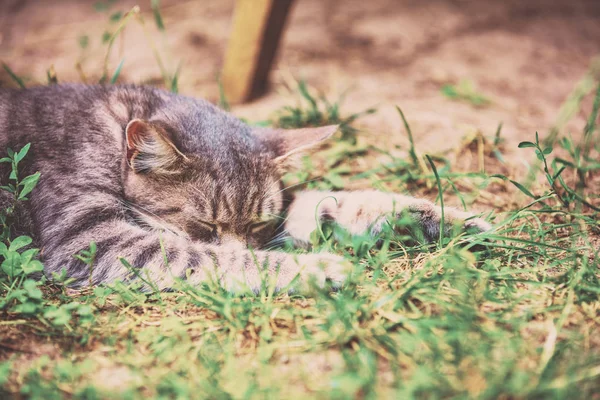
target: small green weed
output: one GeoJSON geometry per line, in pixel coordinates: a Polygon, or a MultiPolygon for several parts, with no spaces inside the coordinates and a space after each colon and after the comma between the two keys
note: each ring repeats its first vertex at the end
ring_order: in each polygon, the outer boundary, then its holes
{"type": "Polygon", "coordinates": [[[332,103],[324,96],[315,96],[311,94],[305,82],[301,80],[297,82],[297,92],[299,96],[299,103],[295,106],[287,106],[278,111],[275,118],[272,122],[274,126],[287,129],[313,126],[336,125],[340,125],[341,136],[340,140],[349,142],[355,145],[356,139],[357,129],[351,124],[362,116],[374,113],[376,110],[371,108],[359,113],[355,113],[343,118],[340,113],[340,106],[343,100],[343,96],[337,101],[332,103]]]}
{"type": "Polygon", "coordinates": [[[444,85],[441,89],[441,93],[446,97],[452,100],[464,101],[476,107],[484,107],[489,105],[492,103],[490,99],[479,92],[472,81],[468,80],[461,80],[457,85],[452,84],[444,85]]]}
{"type": "Polygon", "coordinates": [[[8,185],[0,187],[8,196],[10,202],[1,210],[2,233],[0,237],[0,256],[2,260],[0,267],[0,313],[6,313],[37,318],[51,326],[66,327],[72,331],[69,324],[74,317],[78,318],[78,323],[83,324],[93,319],[92,310],[89,306],[78,302],[72,302],[56,303],[50,300],[43,290],[47,281],[41,274],[44,268],[42,264],[38,259],[39,249],[32,247],[32,238],[28,236],[13,237],[12,228],[12,220],[19,211],[20,204],[27,201],[27,197],[35,187],[40,177],[39,171],[21,179],[19,175],[19,164],[26,156],[30,148],[29,143],[17,152],[7,149],[8,156],[0,159],[0,163],[10,164],[11,168],[8,185]]]}

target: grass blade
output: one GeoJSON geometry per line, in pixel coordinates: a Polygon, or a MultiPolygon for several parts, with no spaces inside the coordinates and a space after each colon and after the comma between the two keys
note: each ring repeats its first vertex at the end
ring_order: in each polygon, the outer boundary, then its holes
{"type": "Polygon", "coordinates": [[[122,68],[124,64],[125,58],[123,58],[119,64],[112,77],[110,81],[111,84],[115,84],[120,74],[122,68]]]}
{"type": "Polygon", "coordinates": [[[151,2],[151,6],[157,28],[161,31],[165,31],[165,27],[160,12],[160,0],[152,0],[151,2]]]}
{"type": "Polygon", "coordinates": [[[596,121],[600,107],[600,85],[599,83],[595,96],[591,114],[590,115],[584,131],[584,136],[583,155],[586,159],[590,150],[590,146],[592,142],[592,137],[594,133],[596,126],[596,121]]]}
{"type": "Polygon", "coordinates": [[[12,79],[17,83],[20,88],[25,89],[26,87],[23,81],[6,63],[2,63],[2,66],[12,79]]]}
{"type": "Polygon", "coordinates": [[[58,81],[55,69],[54,70],[54,65],[51,65],[49,69],[47,71],[47,80],[49,85],[56,84],[58,83],[58,81]]]}
{"type": "Polygon", "coordinates": [[[443,192],[440,178],[437,170],[433,161],[429,155],[425,155],[432,169],[435,176],[439,194],[441,211],[440,231],[439,240],[439,247],[442,248],[443,246],[443,240],[445,229],[445,214],[444,209],[443,192]]]}
{"type": "Polygon", "coordinates": [[[403,122],[409,141],[410,144],[409,155],[412,161],[414,166],[419,167],[419,165],[418,158],[416,154],[414,142],[412,134],[412,132],[403,112],[399,106],[396,106],[397,111],[399,114],[403,122]]]}

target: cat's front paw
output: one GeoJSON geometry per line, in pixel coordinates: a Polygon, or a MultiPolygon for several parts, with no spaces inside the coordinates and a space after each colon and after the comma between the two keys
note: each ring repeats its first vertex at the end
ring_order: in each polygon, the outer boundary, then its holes
{"type": "Polygon", "coordinates": [[[321,288],[325,287],[326,282],[330,282],[331,287],[338,290],[347,280],[352,270],[352,263],[340,256],[326,253],[319,254],[308,254],[303,256],[303,267],[300,273],[300,279],[303,290],[310,289],[311,284],[314,284],[321,288]]]}

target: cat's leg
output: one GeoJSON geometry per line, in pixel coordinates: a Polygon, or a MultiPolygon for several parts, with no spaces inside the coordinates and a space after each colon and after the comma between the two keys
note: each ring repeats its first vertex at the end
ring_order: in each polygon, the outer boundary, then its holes
{"type": "MultiPolygon", "coordinates": [[[[310,243],[310,235],[322,221],[333,221],[351,233],[357,235],[369,232],[375,235],[381,231],[383,225],[388,217],[407,212],[413,217],[428,241],[434,241],[439,237],[442,213],[441,208],[435,205],[430,201],[397,194],[381,192],[373,190],[364,191],[343,191],[339,192],[307,191],[298,193],[289,208],[285,228],[287,232],[299,246],[307,247],[310,243]]],[[[444,207],[444,218],[447,234],[455,224],[460,224],[466,229],[473,229],[479,232],[490,230],[492,226],[481,218],[475,218],[472,214],[448,207],[444,207]]]]}
{"type": "Polygon", "coordinates": [[[265,281],[279,290],[286,287],[299,275],[298,285],[290,289],[302,291],[310,286],[311,281],[322,287],[328,279],[334,287],[338,287],[344,282],[350,266],[341,257],[329,254],[306,254],[296,255],[279,252],[251,251],[241,244],[213,245],[192,241],[169,232],[150,232],[121,220],[112,220],[101,223],[45,253],[46,272],[57,272],[66,267],[67,275],[75,279],[73,286],[84,287],[89,283],[90,273],[92,283],[97,284],[132,278],[136,275],[120,259],[126,260],[142,277],[152,280],[161,290],[172,287],[176,278],[186,279],[191,283],[196,284],[211,280],[218,282],[230,292],[258,291],[265,281]],[[97,244],[96,256],[91,268],[72,256],[88,248],[91,241],[97,244]]]}

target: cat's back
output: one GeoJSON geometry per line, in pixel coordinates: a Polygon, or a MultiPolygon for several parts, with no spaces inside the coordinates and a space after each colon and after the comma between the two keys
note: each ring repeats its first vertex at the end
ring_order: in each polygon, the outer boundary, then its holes
{"type": "Polygon", "coordinates": [[[102,91],[100,87],[80,85],[51,85],[18,90],[12,89],[0,88],[0,146],[5,147],[17,147],[29,142],[34,143],[59,136],[70,120],[75,124],[83,122],[89,116],[94,100],[102,96],[102,91]]]}
{"type": "MultiPolygon", "coordinates": [[[[134,108],[149,109],[142,99],[154,98],[153,91],[142,87],[92,86],[76,84],[67,84],[31,88],[22,90],[0,89],[0,151],[5,155],[7,147],[17,151],[30,143],[30,151],[19,167],[23,174],[30,174],[37,171],[44,177],[39,182],[40,191],[48,185],[53,186],[65,179],[92,180],[101,176],[109,177],[111,184],[118,184],[120,162],[123,145],[123,130],[134,108]]],[[[0,164],[0,179],[4,180],[7,175],[6,166],[0,164]]]]}
{"type": "Polygon", "coordinates": [[[102,85],[62,84],[18,90],[0,88],[0,149],[10,148],[18,149],[30,142],[32,150],[29,157],[46,164],[60,165],[73,170],[83,154],[100,162],[115,158],[123,151],[125,126],[133,119],[163,121],[173,134],[172,139],[184,153],[193,154],[217,164],[235,168],[237,161],[245,157],[251,159],[262,146],[252,134],[250,127],[231,115],[204,100],[174,94],[152,87],[132,85],[102,85]]]}

